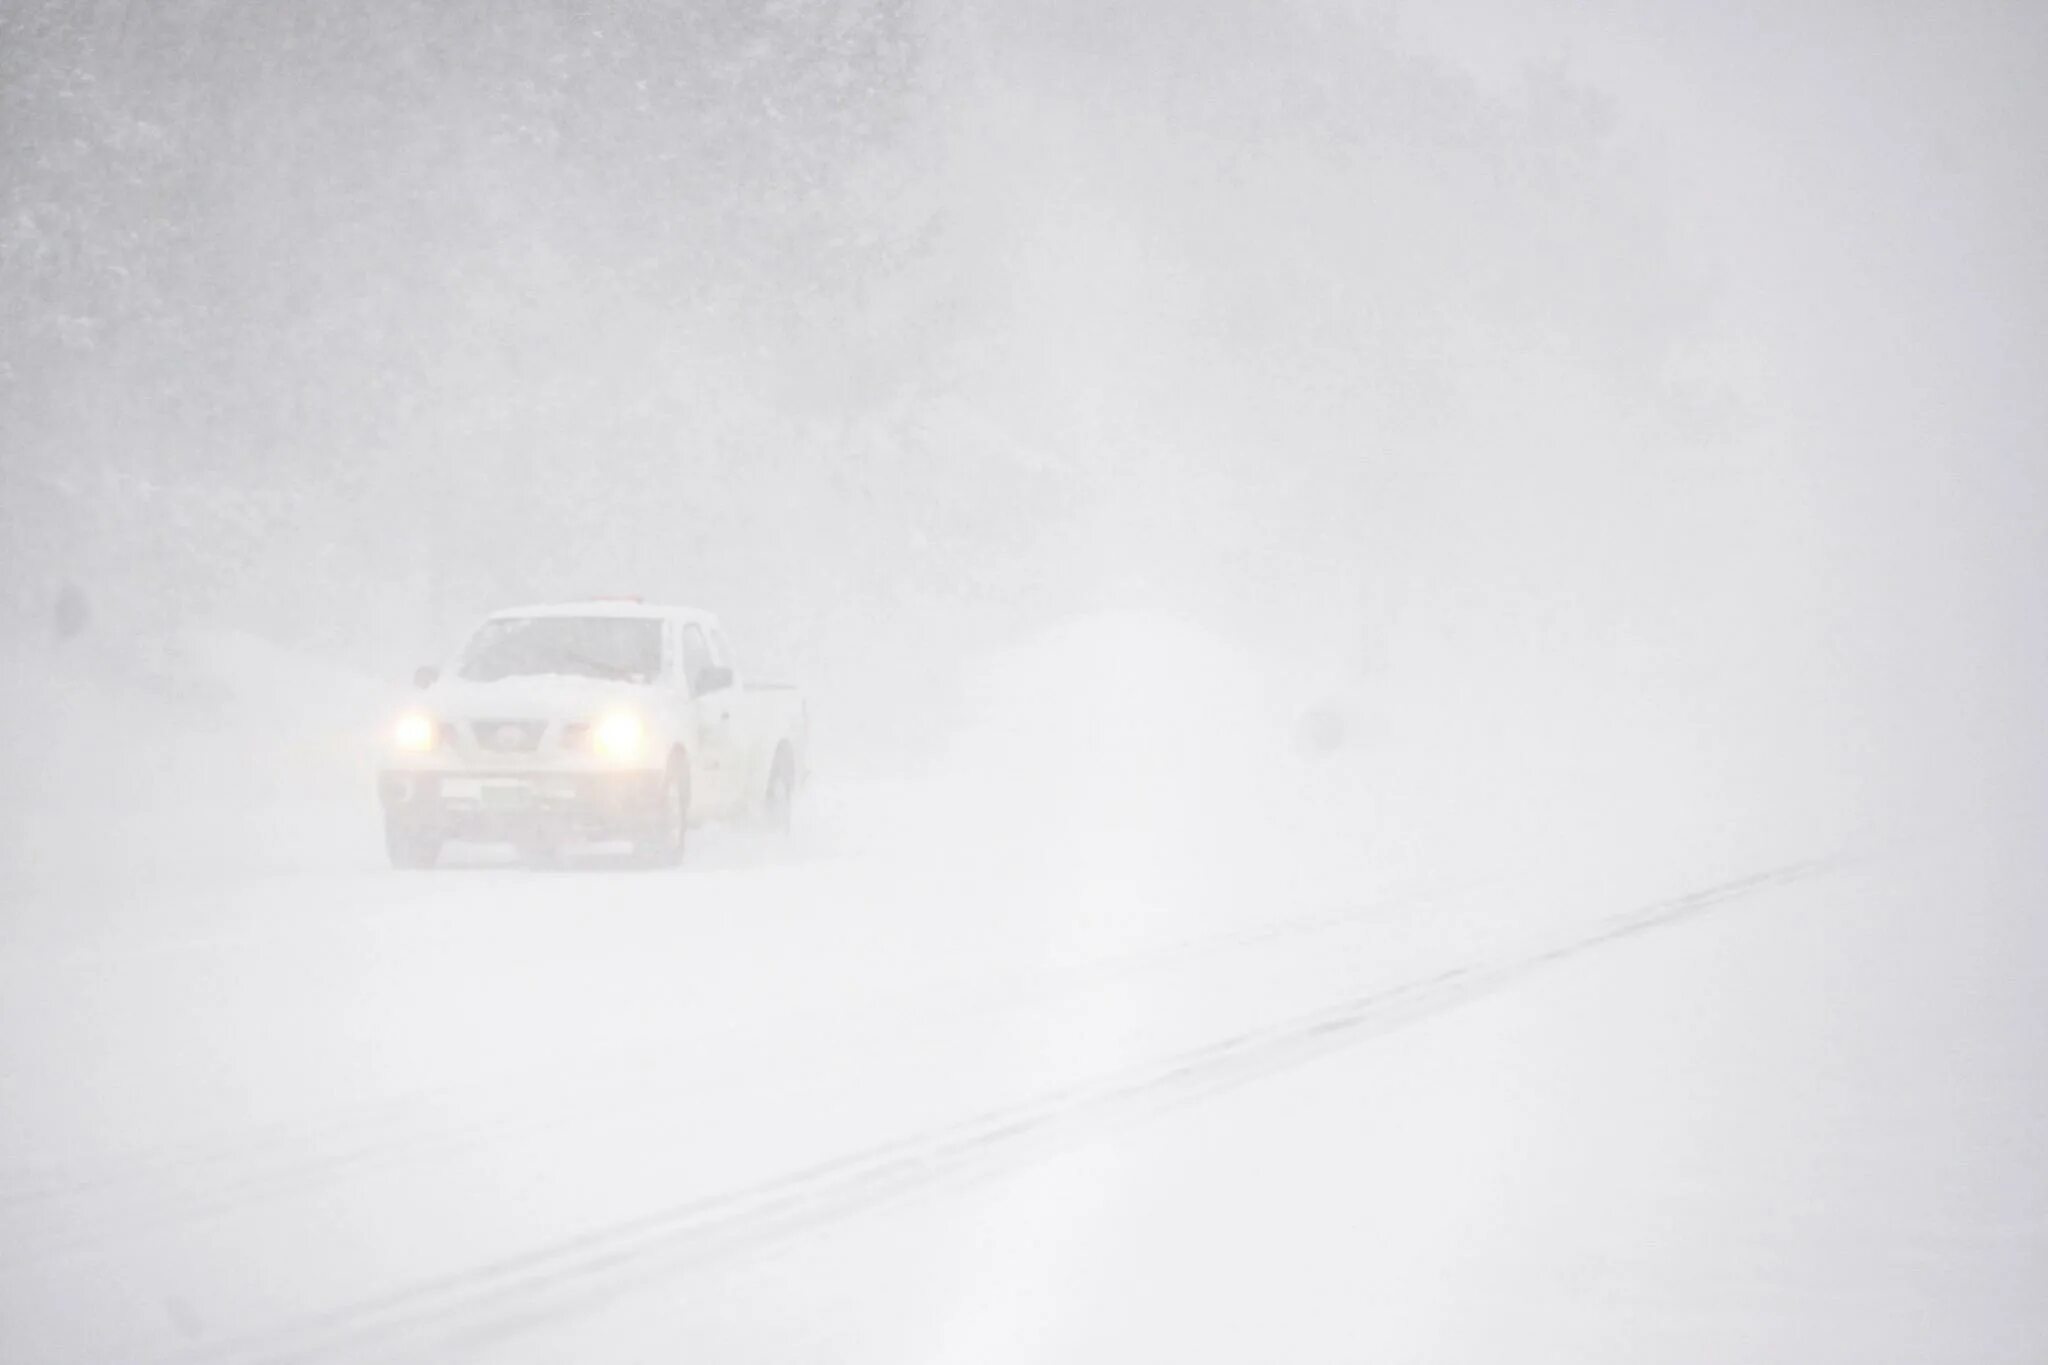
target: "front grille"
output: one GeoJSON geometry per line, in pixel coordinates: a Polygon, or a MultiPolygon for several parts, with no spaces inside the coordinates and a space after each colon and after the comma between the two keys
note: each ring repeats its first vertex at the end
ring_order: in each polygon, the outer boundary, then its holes
{"type": "Polygon", "coordinates": [[[471,730],[475,742],[480,749],[495,753],[529,753],[537,750],[546,729],[546,722],[535,720],[485,720],[472,723],[471,730]]]}

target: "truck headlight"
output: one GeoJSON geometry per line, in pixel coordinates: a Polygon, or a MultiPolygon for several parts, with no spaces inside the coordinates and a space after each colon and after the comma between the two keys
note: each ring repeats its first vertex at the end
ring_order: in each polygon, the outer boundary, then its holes
{"type": "Polygon", "coordinates": [[[396,747],[406,752],[425,752],[435,748],[439,738],[439,728],[433,718],[423,713],[409,712],[399,718],[394,728],[393,737],[396,747]]]}
{"type": "Polygon", "coordinates": [[[644,747],[646,739],[645,725],[639,716],[629,712],[620,712],[608,715],[599,720],[592,731],[593,744],[598,753],[613,759],[630,759],[638,756],[644,747]]]}

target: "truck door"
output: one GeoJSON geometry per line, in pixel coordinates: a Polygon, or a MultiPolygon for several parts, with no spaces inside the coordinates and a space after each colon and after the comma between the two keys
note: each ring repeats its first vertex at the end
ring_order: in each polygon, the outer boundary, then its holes
{"type": "Polygon", "coordinates": [[[692,757],[693,807],[698,813],[724,816],[733,812],[741,799],[741,758],[735,712],[736,695],[727,669],[725,686],[719,687],[712,651],[701,628],[692,621],[682,624],[679,636],[682,674],[696,712],[697,751],[692,757]]]}

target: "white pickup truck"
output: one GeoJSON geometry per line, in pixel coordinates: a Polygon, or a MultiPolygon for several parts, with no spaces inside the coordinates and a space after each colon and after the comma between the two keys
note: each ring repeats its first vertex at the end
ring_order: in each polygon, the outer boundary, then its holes
{"type": "Polygon", "coordinates": [[[448,840],[513,843],[530,859],[547,860],[573,839],[629,840],[644,863],[671,864],[681,857],[688,828],[715,819],[753,819],[784,830],[806,770],[807,712],[795,688],[749,684],[739,676],[717,618],[700,610],[604,600],[499,611],[480,626],[446,672],[423,667],[414,678],[421,694],[394,722],[378,777],[387,849],[394,867],[431,868],[448,840]]]}

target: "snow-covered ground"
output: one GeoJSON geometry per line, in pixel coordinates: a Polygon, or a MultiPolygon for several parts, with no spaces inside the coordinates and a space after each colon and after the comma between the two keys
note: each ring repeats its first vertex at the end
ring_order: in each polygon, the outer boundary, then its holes
{"type": "MultiPolygon", "coordinates": [[[[1203,803],[1173,804],[1127,839],[1100,839],[1099,819],[1018,829],[1019,806],[939,777],[821,781],[794,842],[712,830],[676,872],[626,870],[599,854],[541,873],[481,853],[433,875],[386,871],[347,737],[376,707],[357,687],[298,688],[298,723],[249,723],[233,701],[170,700],[176,726],[120,689],[51,686],[51,709],[178,737],[92,845],[79,839],[79,784],[51,777],[42,848],[16,831],[0,979],[0,1356],[8,1361],[833,1359],[2034,1360],[2048,1352],[2048,1324],[2030,1288],[2048,1281],[2048,1101],[2036,1023],[2047,976],[2032,868],[2006,865],[2000,843],[1779,848],[1619,833],[1565,848],[1417,826],[1341,771],[1307,770],[1292,794],[1235,809],[1205,837],[1203,803]],[[276,784],[266,802],[200,774],[223,745],[276,784]],[[207,739],[192,714],[234,714],[207,739]]],[[[63,733],[11,738],[47,761],[63,733]]],[[[231,674],[275,668],[244,650],[231,674]]],[[[1166,751],[1137,749],[1132,780],[1166,751]]]]}
{"type": "Polygon", "coordinates": [[[2047,978],[2037,900],[2019,892],[2011,866],[1965,860],[1875,864],[1727,903],[1709,915],[1582,954],[1489,995],[1140,1124],[1098,1132],[981,1188],[835,1229],[788,1252],[669,1283],[494,1357],[524,1362],[630,1357],[647,1342],[691,1342],[708,1358],[882,1360],[1973,1361],[2032,1362],[2048,1356],[2048,1173],[2040,1162],[2048,1121],[2038,1019],[2047,978]]]}

